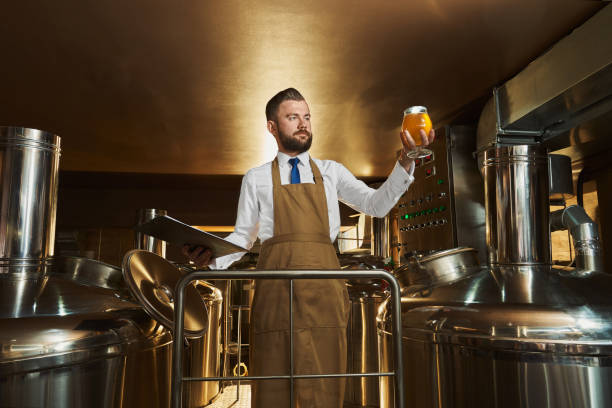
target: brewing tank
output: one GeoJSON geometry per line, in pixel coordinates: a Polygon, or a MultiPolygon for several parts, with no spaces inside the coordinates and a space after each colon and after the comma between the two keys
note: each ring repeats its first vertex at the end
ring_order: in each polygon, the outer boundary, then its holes
{"type": "MultiPolygon", "coordinates": [[[[485,185],[486,232],[489,265],[453,278],[450,282],[426,284],[412,290],[410,286],[403,287],[402,308],[402,339],[406,401],[409,407],[579,407],[612,407],[612,390],[609,386],[612,376],[612,302],[608,294],[612,291],[612,276],[593,268],[558,268],[550,265],[546,152],[536,145],[530,146],[492,146],[480,155],[479,162],[485,185]]],[[[392,369],[390,319],[384,312],[378,316],[379,347],[381,351],[381,371],[392,369]]],[[[384,378],[381,382],[381,405],[387,407],[393,406],[393,390],[384,378]]],[[[589,242],[596,246],[595,238],[589,242]]]]}
{"type": "MultiPolygon", "coordinates": [[[[60,138],[51,133],[33,129],[0,126],[0,407],[80,407],[111,408],[144,406],[156,408],[168,407],[170,403],[171,351],[173,334],[149,315],[130,293],[124,280],[121,268],[85,258],[53,256],[60,138]]],[[[187,353],[186,375],[219,375],[220,291],[201,281],[197,288],[209,317],[204,335],[192,340],[187,353]]],[[[218,394],[218,382],[193,385],[187,391],[186,406],[203,406],[218,394]]]]}
{"type": "MultiPolygon", "coordinates": [[[[347,373],[369,373],[377,371],[379,363],[376,317],[381,306],[386,298],[383,281],[368,279],[351,279],[346,282],[350,304],[349,316],[347,328],[347,373]]],[[[379,387],[377,378],[367,377],[351,377],[346,380],[344,403],[344,408],[368,408],[379,407],[379,387]]],[[[383,269],[385,264],[385,259],[380,257],[359,255],[349,256],[345,255],[339,258],[342,270],[352,270],[383,269]]]]}
{"type": "Polygon", "coordinates": [[[171,333],[159,325],[145,313],[139,305],[110,289],[92,286],[87,287],[72,280],[73,273],[57,273],[50,274],[44,289],[37,299],[35,312],[17,318],[0,318],[0,396],[0,407],[84,407],[119,407],[134,406],[125,403],[128,392],[134,398],[153,401],[152,407],[165,407],[169,401],[169,388],[163,386],[169,384],[170,374],[171,333]],[[139,386],[126,390],[127,380],[132,377],[149,378],[157,384],[153,389],[141,382],[139,386]],[[141,361],[150,361],[155,364],[155,370],[147,371],[141,361]]]}

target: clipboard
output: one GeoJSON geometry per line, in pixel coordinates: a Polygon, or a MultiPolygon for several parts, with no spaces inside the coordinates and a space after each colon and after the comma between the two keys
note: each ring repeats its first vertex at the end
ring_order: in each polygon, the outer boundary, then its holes
{"type": "Polygon", "coordinates": [[[193,246],[202,246],[210,249],[214,258],[223,256],[238,252],[248,252],[248,250],[236,245],[213,234],[200,230],[171,217],[165,215],[159,216],[145,223],[135,226],[134,230],[181,247],[187,244],[193,246]]]}

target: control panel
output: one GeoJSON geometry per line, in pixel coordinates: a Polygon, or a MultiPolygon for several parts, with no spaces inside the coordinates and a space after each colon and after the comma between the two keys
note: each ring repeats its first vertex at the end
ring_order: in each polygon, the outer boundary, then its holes
{"type": "Polygon", "coordinates": [[[462,246],[477,247],[480,256],[487,256],[484,252],[484,227],[483,184],[478,172],[476,162],[472,155],[475,143],[475,133],[472,128],[462,127],[445,127],[436,130],[436,138],[430,147],[434,154],[415,160],[414,181],[408,190],[399,201],[391,213],[394,218],[392,246],[399,259],[399,264],[404,263],[406,258],[417,253],[425,253],[462,246]]]}

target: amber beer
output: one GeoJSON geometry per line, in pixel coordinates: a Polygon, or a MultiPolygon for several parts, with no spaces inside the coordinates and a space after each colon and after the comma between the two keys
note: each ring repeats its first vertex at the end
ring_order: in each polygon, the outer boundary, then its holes
{"type": "Polygon", "coordinates": [[[417,148],[407,153],[408,156],[414,158],[424,157],[432,154],[432,151],[426,148],[422,147],[423,142],[420,130],[423,129],[427,137],[432,128],[432,123],[427,111],[427,108],[422,106],[413,106],[404,110],[404,114],[402,126],[402,130],[407,130],[414,141],[417,148]]]}

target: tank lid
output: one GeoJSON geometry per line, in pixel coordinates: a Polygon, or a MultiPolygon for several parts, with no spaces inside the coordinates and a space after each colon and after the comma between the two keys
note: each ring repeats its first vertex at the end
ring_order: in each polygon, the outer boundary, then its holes
{"type": "Polygon", "coordinates": [[[425,262],[432,261],[439,258],[452,255],[468,252],[476,252],[475,248],[467,247],[457,247],[451,249],[439,251],[426,256],[418,257],[418,262],[425,262]]]}
{"type": "Polygon", "coordinates": [[[605,347],[607,355],[612,352],[612,303],[609,294],[612,289],[612,275],[605,273],[593,273],[587,276],[580,276],[567,271],[547,266],[514,267],[491,267],[462,280],[416,292],[402,298],[402,323],[405,336],[416,337],[427,342],[434,338],[438,343],[468,344],[486,348],[524,350],[555,350],[570,353],[600,353],[605,347]]]}
{"type": "Polygon", "coordinates": [[[129,291],[124,281],[121,268],[117,266],[112,265],[89,258],[72,256],[61,256],[53,259],[50,270],[50,273],[82,285],[107,289],[115,291],[120,295],[129,296],[129,291]]]}
{"type": "MultiPolygon", "coordinates": [[[[132,250],[125,255],[122,267],[124,278],[132,294],[152,317],[170,330],[174,329],[174,310],[175,288],[178,282],[183,275],[178,268],[165,259],[154,253],[142,250],[132,250]]],[[[185,289],[184,318],[184,333],[186,337],[193,338],[200,337],[206,332],[208,315],[205,305],[195,286],[191,285],[185,289]]]]}
{"type": "Polygon", "coordinates": [[[98,312],[67,315],[35,316],[23,318],[0,319],[0,376],[23,372],[38,371],[60,366],[66,367],[94,360],[124,355],[128,346],[141,342],[145,347],[169,341],[170,334],[150,318],[141,308],[116,310],[111,312],[98,312]]]}

